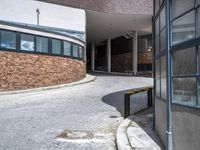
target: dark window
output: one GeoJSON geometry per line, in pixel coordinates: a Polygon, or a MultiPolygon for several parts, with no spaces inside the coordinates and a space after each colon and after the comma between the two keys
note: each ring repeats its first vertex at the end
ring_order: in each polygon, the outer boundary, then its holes
{"type": "Polygon", "coordinates": [[[71,56],[71,43],[66,41],[64,41],[64,55],[69,56],[71,56]]]}
{"type": "Polygon", "coordinates": [[[61,54],[61,41],[60,40],[52,39],[52,53],[55,54],[61,54]]]}
{"type": "Polygon", "coordinates": [[[12,49],[16,49],[16,33],[15,32],[5,31],[1,31],[1,47],[3,48],[12,49]]]}
{"type": "Polygon", "coordinates": [[[42,37],[36,37],[36,50],[37,52],[41,52],[48,53],[48,38],[42,37]]]}
{"type": "Polygon", "coordinates": [[[34,40],[34,36],[32,35],[25,34],[21,34],[20,48],[21,50],[30,51],[34,51],[34,42],[35,44],[34,40]]]}

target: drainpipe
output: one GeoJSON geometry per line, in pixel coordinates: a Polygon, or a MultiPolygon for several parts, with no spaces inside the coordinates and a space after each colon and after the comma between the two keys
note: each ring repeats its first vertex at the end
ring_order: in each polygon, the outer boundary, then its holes
{"type": "Polygon", "coordinates": [[[171,0],[167,0],[166,3],[167,8],[166,11],[167,34],[167,51],[166,55],[167,61],[166,65],[167,69],[166,72],[167,70],[167,132],[166,130],[167,138],[167,150],[173,150],[172,137],[172,74],[171,57],[171,40],[172,42],[171,33],[171,0]]]}

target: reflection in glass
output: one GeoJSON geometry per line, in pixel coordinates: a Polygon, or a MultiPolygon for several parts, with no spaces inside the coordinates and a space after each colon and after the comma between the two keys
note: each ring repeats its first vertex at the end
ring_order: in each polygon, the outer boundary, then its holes
{"type": "Polygon", "coordinates": [[[196,104],[196,82],[195,78],[174,78],[173,81],[173,101],[174,103],[178,103],[186,105],[195,106],[196,104]]]}
{"type": "Polygon", "coordinates": [[[21,34],[21,38],[20,47],[21,50],[30,51],[34,51],[34,36],[26,34],[21,34]]]}
{"type": "Polygon", "coordinates": [[[47,53],[48,51],[48,38],[42,37],[36,37],[36,51],[38,52],[42,52],[47,53]]]}
{"type": "Polygon", "coordinates": [[[12,49],[16,49],[16,33],[15,32],[5,31],[1,31],[1,47],[4,48],[12,49]]]}
{"type": "Polygon", "coordinates": [[[74,44],[72,45],[73,53],[73,57],[74,57],[78,58],[79,54],[79,49],[78,45],[74,44]]]}
{"type": "Polygon", "coordinates": [[[167,95],[166,92],[167,94],[166,89],[166,76],[162,76],[161,79],[161,98],[166,99],[167,97],[167,95]]]}
{"type": "Polygon", "coordinates": [[[156,77],[155,79],[156,85],[156,96],[160,97],[160,78],[156,77]]]}
{"type": "Polygon", "coordinates": [[[193,8],[195,3],[194,4],[194,0],[172,0],[172,14],[173,18],[174,18],[180,15],[190,9],[193,8]]]}
{"type": "Polygon", "coordinates": [[[164,30],[161,32],[160,37],[160,41],[161,43],[160,48],[161,46],[160,50],[162,51],[166,49],[166,31],[164,27],[164,30]]]}
{"type": "Polygon", "coordinates": [[[156,65],[155,70],[156,75],[155,73],[155,75],[156,77],[160,77],[160,61],[158,60],[156,60],[155,65],[156,65]]]}
{"type": "Polygon", "coordinates": [[[65,40],[64,45],[64,55],[69,56],[71,56],[71,43],[70,42],[66,42],[65,40]]]}
{"type": "Polygon", "coordinates": [[[194,11],[191,12],[179,18],[174,21],[173,20],[172,27],[172,36],[173,40],[172,41],[173,45],[176,44],[180,43],[187,40],[191,39],[195,37],[195,18],[194,11]]]}
{"type": "Polygon", "coordinates": [[[155,23],[155,35],[156,37],[159,33],[159,29],[160,31],[159,26],[159,17],[158,17],[155,23]]]}
{"type": "Polygon", "coordinates": [[[159,8],[159,0],[155,0],[155,14],[158,12],[159,8]]]}
{"type": "Polygon", "coordinates": [[[159,54],[159,35],[155,40],[155,51],[156,55],[159,54]]]}
{"type": "Polygon", "coordinates": [[[52,53],[55,54],[61,54],[61,41],[59,40],[52,39],[52,53]]]}
{"type": "Polygon", "coordinates": [[[81,58],[85,57],[83,55],[83,47],[79,46],[79,57],[81,58]]]}
{"type": "Polygon", "coordinates": [[[160,27],[161,31],[165,26],[166,24],[166,20],[165,13],[166,13],[165,6],[164,7],[161,12],[160,17],[160,27]]]}
{"type": "Polygon", "coordinates": [[[196,65],[195,61],[196,63],[195,51],[195,47],[191,47],[193,48],[190,48],[178,51],[173,53],[173,71],[174,75],[182,75],[195,74],[196,72],[196,65]]]}

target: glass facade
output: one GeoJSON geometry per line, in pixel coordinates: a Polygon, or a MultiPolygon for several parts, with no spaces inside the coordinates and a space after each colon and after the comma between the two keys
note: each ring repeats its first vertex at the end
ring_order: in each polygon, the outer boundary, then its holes
{"type": "Polygon", "coordinates": [[[171,89],[172,103],[175,103],[192,107],[200,107],[199,97],[200,91],[200,39],[200,18],[199,20],[200,3],[196,0],[169,0],[170,4],[170,12],[166,11],[166,0],[154,0],[155,7],[154,16],[154,53],[155,75],[155,86],[156,92],[155,92],[157,99],[167,100],[167,83],[170,83],[172,85],[168,85],[171,89]],[[167,29],[166,23],[169,22],[169,25],[167,29]]]}
{"type": "Polygon", "coordinates": [[[18,32],[0,29],[0,50],[5,50],[19,52],[33,53],[50,55],[54,55],[58,56],[67,57],[84,60],[84,56],[85,52],[84,47],[83,47],[78,44],[63,40],[46,37],[35,35],[18,32]]]}

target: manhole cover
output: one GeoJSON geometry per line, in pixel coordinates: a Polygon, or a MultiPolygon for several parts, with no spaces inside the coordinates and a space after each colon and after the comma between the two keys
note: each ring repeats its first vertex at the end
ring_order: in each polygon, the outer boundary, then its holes
{"type": "Polygon", "coordinates": [[[70,140],[83,139],[87,139],[89,140],[94,138],[94,133],[91,131],[75,130],[67,130],[69,129],[65,130],[58,135],[57,134],[56,139],[63,139],[70,140]]]}

